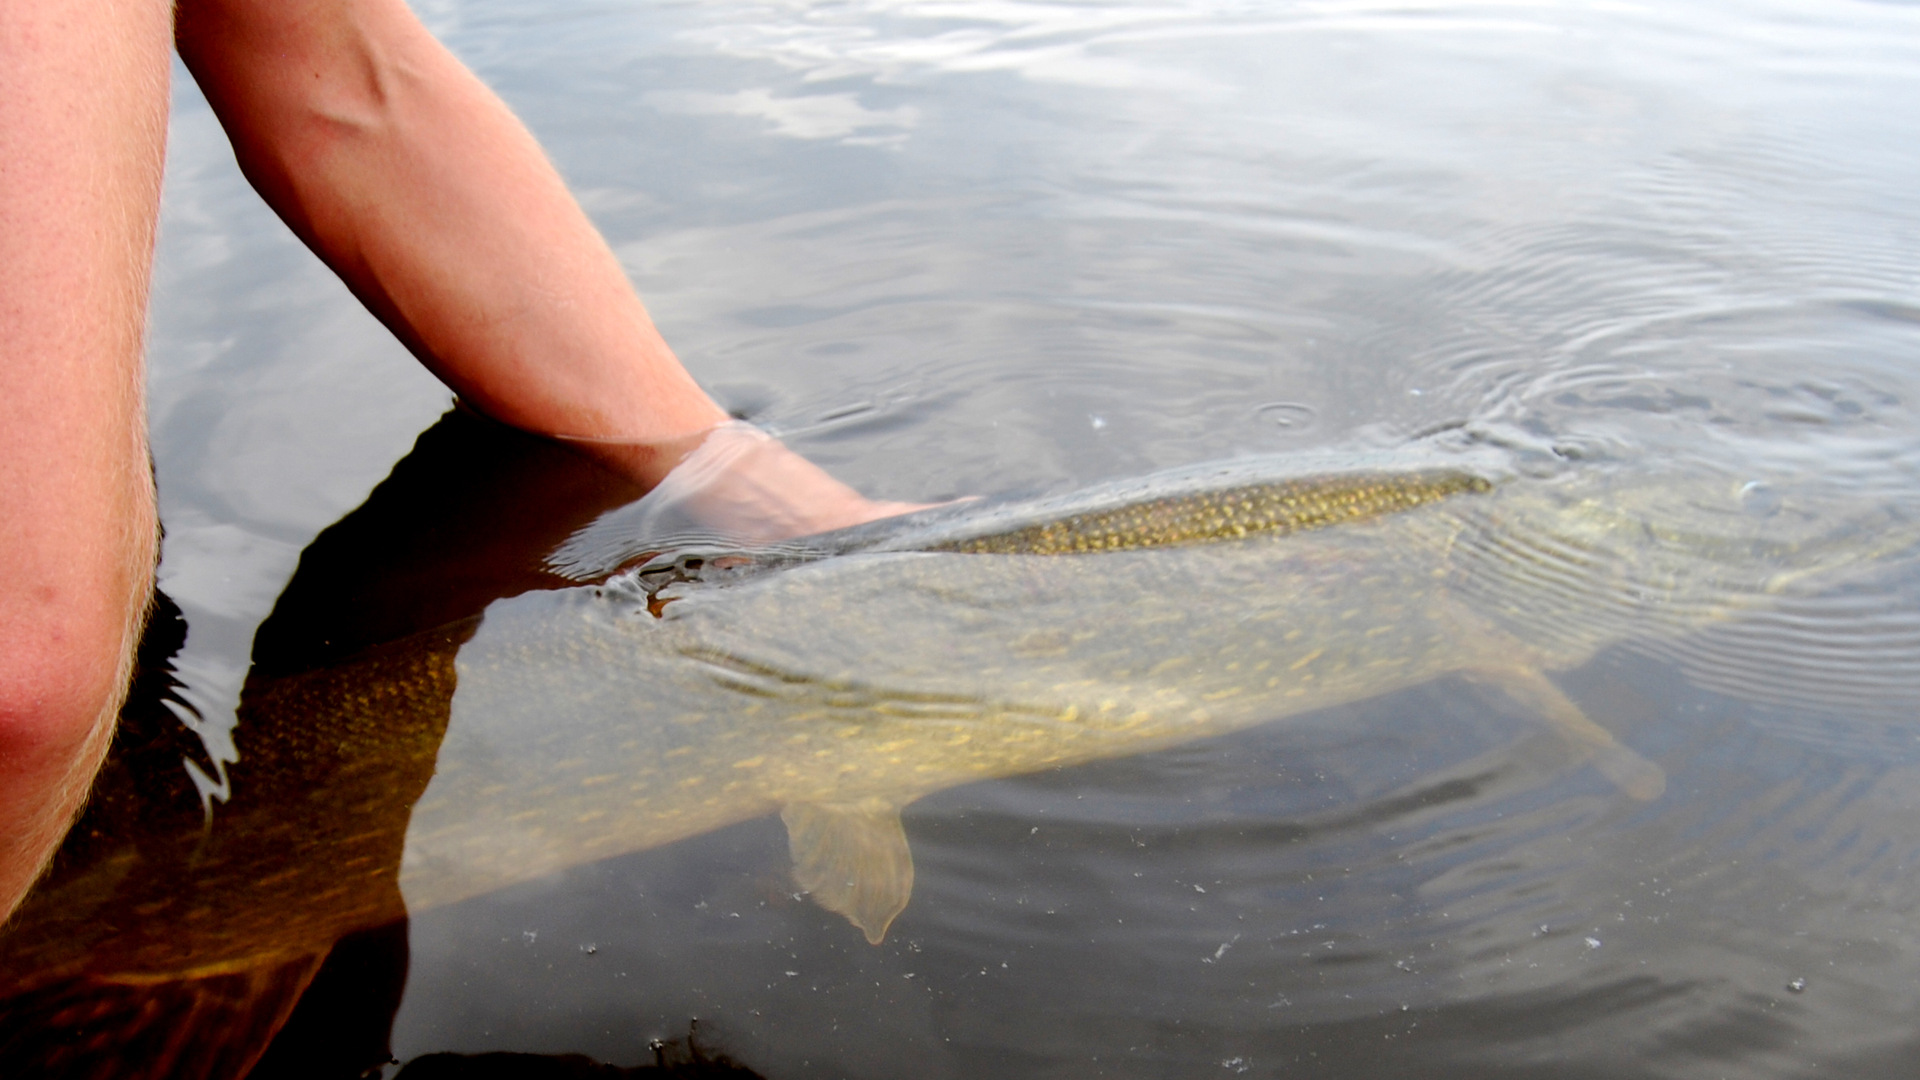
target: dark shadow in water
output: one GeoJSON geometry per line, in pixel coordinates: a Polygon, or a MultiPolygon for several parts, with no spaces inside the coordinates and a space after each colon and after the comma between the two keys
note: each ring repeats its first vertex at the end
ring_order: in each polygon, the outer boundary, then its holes
{"type": "Polygon", "coordinates": [[[389,1064],[388,1033],[407,972],[405,911],[398,889],[399,863],[410,810],[431,777],[452,699],[454,656],[494,599],[573,584],[546,571],[543,558],[561,540],[600,513],[642,494],[631,482],[564,448],[455,410],[430,429],[363,505],[316,538],[259,632],[233,735],[240,759],[228,769],[232,798],[205,809],[182,760],[211,772],[171,665],[188,632],[178,609],[162,596],[142,646],[133,695],[90,804],[44,879],[0,937],[0,1075],[244,1077],[258,1060],[260,1076],[349,1077],[389,1064]]]}
{"type": "Polygon", "coordinates": [[[408,1063],[395,1080],[620,1080],[624,1078],[677,1078],[681,1080],[761,1080],[760,1075],[722,1054],[710,1053],[698,1043],[697,1030],[690,1030],[686,1039],[656,1042],[653,1047],[655,1059],[653,1064],[627,1068],[600,1063],[584,1055],[543,1055],[501,1052],[475,1054],[435,1053],[421,1056],[408,1063]]]}
{"type": "Polygon", "coordinates": [[[393,1060],[388,1036],[404,990],[408,966],[408,924],[403,920],[344,936],[334,946],[286,1022],[249,1075],[256,1080],[329,1080],[360,1077],[393,1060]]]}
{"type": "Polygon", "coordinates": [[[607,509],[636,500],[644,490],[565,447],[455,410],[421,435],[413,449],[357,509],[320,534],[303,552],[298,568],[254,638],[252,682],[330,667],[371,647],[477,617],[492,601],[534,590],[562,588],[578,584],[547,571],[544,558],[567,537],[607,509]]]}

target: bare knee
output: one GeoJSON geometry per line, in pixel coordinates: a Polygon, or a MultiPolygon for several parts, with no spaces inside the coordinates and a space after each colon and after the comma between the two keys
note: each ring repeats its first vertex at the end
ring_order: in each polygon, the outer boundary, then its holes
{"type": "Polygon", "coordinates": [[[0,736],[0,919],[10,913],[42,870],[86,798],[93,777],[106,753],[131,671],[131,659],[150,592],[150,573],[133,581],[107,585],[90,597],[47,596],[44,590],[16,589],[0,624],[0,736]]]}

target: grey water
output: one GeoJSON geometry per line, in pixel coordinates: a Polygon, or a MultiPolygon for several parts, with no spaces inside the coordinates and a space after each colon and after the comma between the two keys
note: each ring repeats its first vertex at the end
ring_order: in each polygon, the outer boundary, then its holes
{"type": "MultiPolygon", "coordinates": [[[[919,500],[1008,491],[1053,492],[1223,457],[1403,442],[1461,422],[1554,455],[1748,461],[1891,501],[1920,485],[1920,8],[1902,3],[1109,2],[434,0],[420,14],[528,122],[615,248],[670,342],[716,397],[872,496],[919,500]]],[[[1336,709],[1303,725],[941,793],[907,809],[919,874],[913,904],[880,948],[791,894],[783,833],[770,818],[414,917],[390,1040],[400,1062],[439,1052],[575,1053],[634,1066],[698,1018],[702,1039],[766,1076],[1907,1076],[1920,1049],[1920,630],[1920,578],[1879,575],[1670,649],[1614,648],[1559,681],[1594,716],[1668,771],[1667,795],[1640,805],[1577,773],[1496,798],[1398,798],[1428,777],[1521,741],[1528,721],[1448,682],[1336,709]]],[[[206,105],[179,75],[150,349],[152,427],[167,538],[160,580],[190,627],[176,666],[214,764],[235,759],[232,718],[258,629],[314,536],[364,501],[450,400],[250,194],[206,105]]]]}

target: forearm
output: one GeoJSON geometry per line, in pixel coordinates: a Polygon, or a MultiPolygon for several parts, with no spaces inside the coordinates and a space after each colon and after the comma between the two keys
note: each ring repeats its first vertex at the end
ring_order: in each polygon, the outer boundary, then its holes
{"type": "MultiPolygon", "coordinates": [[[[479,411],[525,430],[580,439],[575,445],[651,486],[727,419],[663,342],[617,262],[532,138],[499,100],[426,32],[401,0],[181,0],[177,10],[176,45],[228,132],[241,167],[269,204],[429,368],[479,411]]],[[[774,441],[732,456],[737,468],[715,480],[702,505],[712,509],[711,524],[745,538],[766,539],[836,528],[909,508],[903,504],[870,502],[774,441]]]]}
{"type": "Polygon", "coordinates": [[[10,5],[0,16],[0,917],[11,910],[53,849],[82,800],[111,732],[139,622],[149,594],[155,551],[154,511],[144,425],[141,351],[167,109],[167,7],[163,0],[48,0],[10,5]]]}
{"type": "Polygon", "coordinates": [[[531,137],[500,101],[424,30],[399,0],[183,0],[178,9],[177,48],[229,132],[243,170],[270,204],[424,363],[475,408],[521,428],[551,434],[668,443],[710,428],[726,416],[696,385],[662,340],[616,261],[531,137]]]}

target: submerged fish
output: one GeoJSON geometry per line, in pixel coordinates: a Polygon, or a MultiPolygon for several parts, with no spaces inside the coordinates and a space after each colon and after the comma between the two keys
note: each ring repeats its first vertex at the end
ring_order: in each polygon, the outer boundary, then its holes
{"type": "MultiPolygon", "coordinates": [[[[1456,675],[1501,688],[1636,799],[1658,795],[1663,773],[1596,725],[1548,678],[1627,638],[1667,638],[1912,552],[1920,533],[1915,509],[1706,467],[1604,462],[1526,476],[1502,460],[1420,454],[1361,461],[1264,459],[1186,470],[1022,504],[969,504],[770,551],[665,558],[595,586],[531,593],[492,604],[484,616],[361,651],[317,671],[255,673],[242,699],[232,800],[203,813],[186,785],[170,761],[119,758],[55,869],[0,938],[0,1059],[10,1038],[88,1024],[100,1048],[176,1031],[148,1055],[155,1075],[240,1075],[264,1048],[336,940],[355,931],[584,862],[663,844],[769,812],[786,822],[799,885],[877,942],[910,898],[913,865],[898,811],[919,796],[969,781],[1148,751],[1456,675]]],[[[36,1035],[43,1055],[80,1053],[80,1042],[36,1035]]]]}
{"type": "Polygon", "coordinates": [[[1485,492],[1492,487],[1490,480],[1466,471],[1434,469],[1394,473],[1358,472],[1261,481],[1187,493],[1153,495],[1117,505],[1040,515],[1041,521],[911,545],[930,552],[1017,555],[1087,554],[1203,544],[1305,531],[1397,512],[1465,492],[1485,492]]]}
{"type": "Polygon", "coordinates": [[[834,557],[715,571],[712,557],[658,561],[597,588],[530,595],[495,605],[458,657],[451,720],[434,778],[413,813],[400,880],[410,909],[451,902],[574,864],[664,843],[777,810],[787,826],[797,883],[878,943],[909,899],[914,871],[898,812],[916,798],[961,783],[1161,748],[1456,675],[1505,691],[1634,799],[1658,797],[1664,773],[1593,722],[1548,677],[1627,637],[1668,637],[1753,606],[1796,583],[1913,546],[1920,521],[1888,505],[1843,507],[1816,486],[1766,494],[1744,475],[1598,464],[1545,476],[1407,462],[1304,475],[1272,459],[1181,473],[1025,506],[952,510],[929,524],[898,522],[822,545],[834,557]]]}

